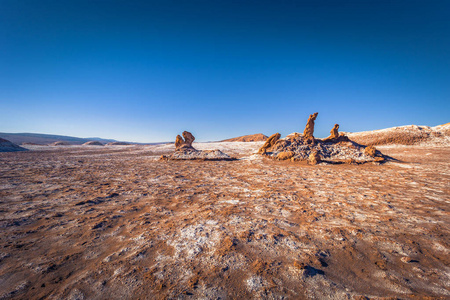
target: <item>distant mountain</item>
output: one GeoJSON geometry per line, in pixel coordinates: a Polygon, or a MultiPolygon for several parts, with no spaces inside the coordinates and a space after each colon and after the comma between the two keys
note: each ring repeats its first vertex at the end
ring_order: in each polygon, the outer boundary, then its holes
{"type": "Polygon", "coordinates": [[[0,138],[2,138],[11,141],[11,142],[19,145],[22,144],[31,144],[46,145],[61,141],[63,142],[67,142],[72,145],[81,145],[87,142],[92,141],[98,141],[104,143],[117,142],[117,140],[110,139],[94,138],[81,138],[68,136],[56,135],[45,134],[31,133],[0,133],[0,138]]]}
{"type": "Polygon", "coordinates": [[[265,134],[257,133],[259,134],[246,135],[238,137],[228,139],[221,141],[224,142],[247,142],[262,141],[266,141],[268,137],[269,136],[263,135],[265,134]]]}

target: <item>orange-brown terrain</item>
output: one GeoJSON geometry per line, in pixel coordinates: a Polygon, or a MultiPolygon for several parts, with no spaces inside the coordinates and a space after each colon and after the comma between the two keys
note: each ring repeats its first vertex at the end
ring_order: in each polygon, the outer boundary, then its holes
{"type": "Polygon", "coordinates": [[[174,145],[138,146],[28,146],[32,151],[0,153],[0,299],[138,299],[252,299],[384,299],[448,299],[450,295],[450,147],[426,146],[376,146],[385,154],[397,159],[381,165],[367,163],[362,165],[334,164],[309,165],[303,162],[277,161],[255,154],[264,142],[235,143],[196,143],[196,149],[218,149],[238,159],[231,161],[165,161],[157,158],[173,151],[174,145]]]}
{"type": "Polygon", "coordinates": [[[251,142],[262,141],[266,141],[268,137],[265,135],[261,133],[256,134],[246,135],[242,136],[228,139],[221,141],[224,142],[251,142]]]}

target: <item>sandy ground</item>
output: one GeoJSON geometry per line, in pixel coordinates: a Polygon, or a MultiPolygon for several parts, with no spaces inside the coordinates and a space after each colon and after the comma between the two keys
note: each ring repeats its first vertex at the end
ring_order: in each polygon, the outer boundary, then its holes
{"type": "Polygon", "coordinates": [[[199,149],[218,149],[241,159],[234,161],[158,161],[158,156],[172,150],[174,146],[64,146],[60,147],[30,146],[34,151],[0,154],[0,299],[238,299],[376,299],[386,297],[405,299],[450,299],[450,149],[446,147],[378,147],[384,153],[400,160],[382,165],[323,165],[311,166],[301,163],[272,161],[253,154],[262,142],[249,143],[213,143],[193,144],[199,149]]]}

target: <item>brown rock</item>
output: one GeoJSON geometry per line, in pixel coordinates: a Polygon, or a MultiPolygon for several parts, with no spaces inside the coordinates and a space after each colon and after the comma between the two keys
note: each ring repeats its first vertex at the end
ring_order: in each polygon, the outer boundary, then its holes
{"type": "MultiPolygon", "coordinates": [[[[335,124],[331,131],[330,132],[330,136],[322,140],[325,142],[329,142],[331,141],[335,142],[342,139],[338,131],[339,127],[339,124],[335,124]]],[[[343,134],[342,137],[344,137],[343,134]]]]}
{"type": "Polygon", "coordinates": [[[185,148],[183,149],[189,148],[193,148],[192,145],[192,144],[195,139],[195,138],[190,132],[184,131],[182,134],[184,138],[184,139],[179,135],[177,135],[175,143],[176,150],[178,149],[185,148]]]}
{"type": "Polygon", "coordinates": [[[176,149],[180,148],[184,143],[184,142],[183,138],[179,135],[176,136],[175,147],[176,149]]]}
{"type": "Polygon", "coordinates": [[[345,161],[346,164],[351,164],[352,165],[357,164],[356,160],[352,158],[350,158],[346,160],[345,161]]]}
{"type": "Polygon", "coordinates": [[[375,147],[371,146],[367,146],[364,150],[364,154],[369,156],[374,157],[376,156],[377,149],[375,147]]]}
{"type": "Polygon", "coordinates": [[[192,143],[194,142],[195,138],[190,132],[184,131],[182,135],[183,135],[185,142],[189,147],[192,147],[192,143]]]}
{"type": "Polygon", "coordinates": [[[334,139],[339,137],[338,128],[339,130],[339,124],[335,124],[333,128],[330,132],[330,138],[333,138],[334,139]]]}
{"type": "Polygon", "coordinates": [[[286,160],[291,159],[294,155],[295,153],[292,151],[284,151],[286,152],[281,152],[277,155],[277,159],[282,160],[286,160]]]}
{"type": "Polygon", "coordinates": [[[280,133],[276,133],[272,135],[267,139],[267,140],[263,146],[259,149],[258,153],[262,154],[263,153],[267,152],[267,150],[271,148],[279,139],[281,136],[281,134],[280,133]]]}
{"type": "Polygon", "coordinates": [[[386,161],[385,157],[381,156],[380,157],[376,157],[375,160],[375,162],[380,164],[385,162],[386,161]]]}
{"type": "Polygon", "coordinates": [[[308,159],[308,163],[312,164],[313,165],[314,165],[320,162],[321,159],[319,154],[315,151],[312,151],[309,156],[308,159]]]}
{"type": "Polygon", "coordinates": [[[314,139],[314,135],[313,137],[314,131],[314,122],[317,117],[318,113],[318,112],[315,113],[309,116],[307,123],[304,130],[303,137],[306,139],[314,139]]]}

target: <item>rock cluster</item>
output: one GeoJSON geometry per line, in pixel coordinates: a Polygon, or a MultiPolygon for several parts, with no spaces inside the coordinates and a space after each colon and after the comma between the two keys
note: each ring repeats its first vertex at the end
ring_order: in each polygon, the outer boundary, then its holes
{"type": "Polygon", "coordinates": [[[379,163],[384,161],[386,157],[374,148],[365,146],[352,141],[346,136],[338,133],[339,125],[336,123],[330,132],[330,136],[322,140],[314,138],[314,123],[317,117],[318,113],[310,115],[304,131],[303,135],[296,133],[280,140],[280,133],[273,134],[259,150],[258,153],[277,160],[306,161],[311,164],[316,164],[322,162],[336,163],[337,162],[350,162],[354,163],[375,162],[379,163]]]}
{"type": "Polygon", "coordinates": [[[175,150],[172,154],[168,155],[163,155],[159,158],[162,160],[230,160],[234,159],[219,150],[198,150],[193,147],[192,144],[195,138],[190,132],[185,131],[182,133],[183,137],[177,135],[175,142],[175,150]]]}

